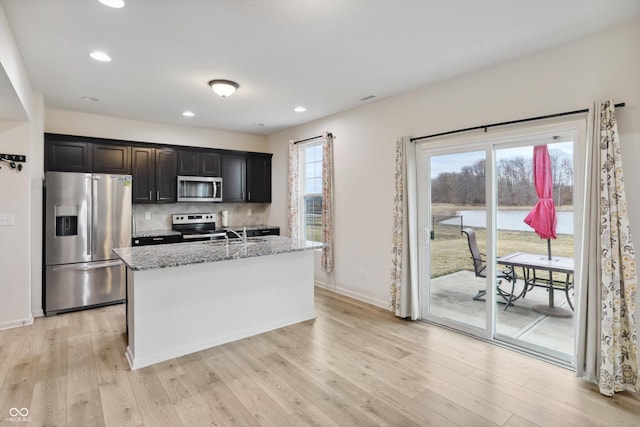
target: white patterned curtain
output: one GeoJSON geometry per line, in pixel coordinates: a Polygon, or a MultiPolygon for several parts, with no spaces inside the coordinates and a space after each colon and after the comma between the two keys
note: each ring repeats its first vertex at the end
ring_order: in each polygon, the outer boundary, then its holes
{"type": "Polygon", "coordinates": [[[334,168],[333,161],[333,139],[332,133],[324,132],[322,138],[323,138],[322,147],[323,158],[322,167],[322,222],[323,242],[325,245],[322,250],[321,265],[322,271],[327,272],[332,272],[334,263],[333,249],[334,245],[333,228],[334,183],[333,172],[334,168]]]}
{"type": "Polygon", "coordinates": [[[617,392],[626,390],[640,392],[637,322],[634,315],[637,297],[637,277],[634,248],[630,234],[620,148],[613,102],[609,100],[596,105],[592,113],[593,126],[587,154],[588,160],[587,175],[591,181],[586,186],[584,233],[582,244],[582,281],[578,308],[580,312],[576,358],[577,374],[598,383],[601,394],[610,396],[617,392]]]}
{"type": "Polygon", "coordinates": [[[407,136],[397,139],[396,145],[395,168],[395,189],[393,213],[392,246],[391,255],[392,259],[390,295],[390,309],[399,317],[415,320],[420,317],[420,310],[418,284],[417,241],[416,161],[415,146],[407,136]]]}
{"type": "Polygon", "coordinates": [[[288,180],[288,186],[289,190],[288,195],[288,233],[290,238],[295,239],[300,239],[299,226],[299,216],[300,200],[299,193],[300,189],[299,178],[299,147],[294,141],[290,141],[289,144],[288,180]]]}

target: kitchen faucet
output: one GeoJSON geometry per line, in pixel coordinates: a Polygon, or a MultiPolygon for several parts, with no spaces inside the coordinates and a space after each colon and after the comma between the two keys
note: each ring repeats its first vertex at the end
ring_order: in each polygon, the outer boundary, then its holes
{"type": "Polygon", "coordinates": [[[226,234],[225,232],[225,236],[227,246],[229,244],[229,240],[228,233],[230,232],[234,234],[245,244],[247,243],[247,232],[246,227],[243,227],[242,234],[242,235],[231,229],[228,229],[226,234]]]}

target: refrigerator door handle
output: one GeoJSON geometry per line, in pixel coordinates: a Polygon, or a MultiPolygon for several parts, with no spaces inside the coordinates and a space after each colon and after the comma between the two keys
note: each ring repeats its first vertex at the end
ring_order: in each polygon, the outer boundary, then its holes
{"type": "Polygon", "coordinates": [[[98,240],[98,217],[97,219],[98,211],[97,207],[98,199],[98,176],[93,175],[92,182],[92,198],[91,202],[92,206],[92,220],[90,224],[91,244],[91,248],[92,260],[96,255],[96,240],[98,240]]]}
{"type": "Polygon", "coordinates": [[[112,260],[108,261],[95,263],[71,264],[56,266],[52,268],[52,271],[77,270],[84,271],[88,271],[103,268],[118,266],[124,263],[120,260],[112,260]]]}
{"type": "Polygon", "coordinates": [[[85,182],[87,189],[87,194],[89,199],[87,202],[87,246],[86,255],[90,256],[92,255],[93,237],[92,233],[93,211],[93,200],[92,196],[93,180],[91,175],[89,175],[85,182]]]}

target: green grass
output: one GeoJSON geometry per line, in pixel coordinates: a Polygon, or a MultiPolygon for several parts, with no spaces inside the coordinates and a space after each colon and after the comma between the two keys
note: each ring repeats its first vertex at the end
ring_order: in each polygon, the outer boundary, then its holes
{"type": "MultiPolygon", "coordinates": [[[[431,242],[431,277],[437,277],[463,270],[473,271],[466,235],[460,233],[460,227],[436,224],[434,238],[431,242]]],[[[514,252],[547,253],[547,241],[540,238],[535,232],[498,230],[497,248],[498,256],[503,256],[514,252]]],[[[557,239],[551,241],[552,254],[557,256],[574,257],[574,240],[572,235],[558,235],[557,239]]],[[[454,215],[457,210],[469,209],[475,207],[469,207],[449,205],[433,205],[433,215],[443,216],[454,215]]],[[[475,229],[478,246],[481,252],[486,254],[486,229],[478,228],[475,229]]]]}

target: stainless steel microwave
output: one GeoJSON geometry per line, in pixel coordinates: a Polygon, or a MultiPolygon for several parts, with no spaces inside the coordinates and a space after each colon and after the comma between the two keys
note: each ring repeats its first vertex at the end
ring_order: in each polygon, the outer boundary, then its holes
{"type": "Polygon", "coordinates": [[[177,176],[177,202],[222,202],[222,178],[218,177],[181,176],[177,176]]]}

